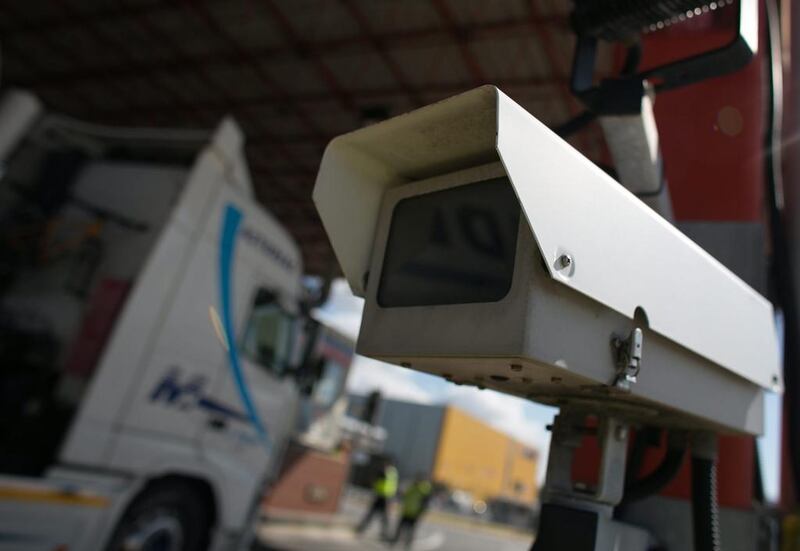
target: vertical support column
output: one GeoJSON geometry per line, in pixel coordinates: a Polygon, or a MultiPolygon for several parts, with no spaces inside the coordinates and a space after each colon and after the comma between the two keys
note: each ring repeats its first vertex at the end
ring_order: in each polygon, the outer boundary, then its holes
{"type": "Polygon", "coordinates": [[[627,423],[614,417],[601,417],[596,428],[585,426],[586,413],[579,411],[565,411],[556,416],[552,429],[552,438],[546,480],[542,496],[542,507],[538,535],[531,551],[551,551],[568,549],[572,551],[600,551],[622,549],[629,551],[644,551],[650,544],[649,534],[642,529],[621,523],[613,519],[614,507],[621,502],[624,491],[626,461],[629,432],[627,423]],[[571,478],[571,469],[574,455],[584,435],[596,432],[601,453],[597,486],[588,490],[575,488],[571,478]]]}
{"type": "Polygon", "coordinates": [[[615,165],[620,183],[668,221],[673,222],[672,205],[664,175],[658,132],[653,109],[654,105],[654,95],[646,85],[644,94],[641,100],[641,108],[639,114],[607,114],[600,117],[599,121],[615,165]]]}

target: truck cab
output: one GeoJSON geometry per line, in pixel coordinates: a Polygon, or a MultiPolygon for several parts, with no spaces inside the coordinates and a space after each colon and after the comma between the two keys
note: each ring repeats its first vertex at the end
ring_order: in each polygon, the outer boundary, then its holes
{"type": "Polygon", "coordinates": [[[275,475],[302,400],[296,372],[302,357],[302,262],[298,247],[286,230],[256,203],[245,159],[243,135],[233,120],[224,120],[214,132],[107,128],[48,113],[28,94],[14,91],[0,104],[0,359],[0,549],[146,549],[158,542],[177,550],[221,549],[247,545],[248,530],[263,489],[275,475]]]}

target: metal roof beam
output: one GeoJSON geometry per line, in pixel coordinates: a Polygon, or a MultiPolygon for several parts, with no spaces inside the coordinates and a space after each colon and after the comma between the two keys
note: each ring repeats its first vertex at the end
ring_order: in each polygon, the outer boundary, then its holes
{"type": "Polygon", "coordinates": [[[273,19],[277,24],[285,38],[296,52],[304,53],[308,52],[306,58],[313,66],[320,77],[331,92],[337,99],[343,108],[353,111],[357,108],[352,98],[343,88],[334,74],[321,58],[322,50],[311,50],[308,45],[298,34],[294,29],[290,21],[276,3],[271,0],[264,0],[263,4],[267,7],[273,19]]]}
{"type": "Polygon", "coordinates": [[[398,85],[408,97],[414,106],[422,106],[423,102],[420,97],[418,92],[412,87],[404,73],[397,62],[390,53],[386,44],[386,39],[375,34],[372,30],[368,19],[358,6],[354,0],[339,0],[358,25],[364,39],[373,47],[393,76],[398,85]]]}
{"type": "MultiPolygon", "coordinates": [[[[30,56],[28,52],[6,41],[3,45],[3,53],[7,58],[11,56],[15,57],[18,61],[25,65],[28,70],[32,70],[37,72],[41,72],[43,67],[39,61],[30,56]]],[[[96,104],[88,97],[84,94],[77,93],[73,90],[66,90],[67,93],[76,104],[80,105],[82,109],[91,112],[97,109],[96,104]]]]}
{"type": "Polygon", "coordinates": [[[0,31],[6,39],[14,36],[47,33],[51,33],[80,27],[90,24],[102,24],[110,21],[128,18],[146,13],[151,14],[175,9],[175,6],[161,0],[156,0],[148,3],[140,3],[136,5],[123,5],[116,3],[101,4],[102,8],[91,13],[84,13],[65,16],[47,16],[35,21],[27,21],[23,23],[6,24],[0,25],[0,31]]]}
{"type": "MultiPolygon", "coordinates": [[[[234,99],[227,101],[204,101],[196,102],[195,106],[201,110],[214,112],[261,107],[268,107],[282,104],[283,98],[273,95],[250,98],[234,99]]],[[[516,79],[507,78],[494,80],[494,84],[501,88],[529,88],[533,91],[542,91],[542,100],[550,99],[552,95],[545,88],[552,87],[564,88],[567,84],[567,79],[533,78],[516,79]]],[[[456,94],[468,90],[474,86],[471,82],[463,83],[426,85],[417,89],[417,93],[423,96],[423,104],[433,100],[424,98],[425,94],[438,97],[456,94]]],[[[395,87],[358,90],[350,92],[354,97],[363,100],[383,99],[389,97],[406,97],[405,90],[395,87]]],[[[327,92],[321,93],[309,93],[297,94],[293,96],[295,103],[310,103],[327,101],[331,98],[327,92]]],[[[167,113],[175,109],[172,105],[161,103],[145,106],[141,106],[141,110],[154,113],[167,113]]],[[[122,117],[129,113],[125,110],[113,109],[111,110],[97,110],[98,114],[109,118],[122,117]]],[[[324,133],[320,135],[314,134],[326,141],[333,137],[324,133]]]]}
{"type": "Polygon", "coordinates": [[[469,46],[468,33],[465,27],[459,25],[458,21],[445,0],[432,0],[433,6],[455,40],[461,56],[464,63],[473,80],[475,85],[480,85],[487,82],[485,75],[477,59],[469,46]]]}
{"type": "MultiPolygon", "coordinates": [[[[119,40],[100,30],[95,22],[91,20],[85,20],[82,27],[101,46],[112,50],[122,57],[129,66],[135,70],[141,70],[141,64],[119,40]]],[[[150,80],[150,84],[155,86],[164,93],[172,98],[174,104],[191,111],[196,112],[192,104],[171,88],[156,80],[150,80]]],[[[65,0],[58,0],[58,4],[67,17],[82,20],[80,13],[65,0]]],[[[138,109],[138,100],[126,86],[117,86],[128,99],[131,105],[138,109]]]]}
{"type": "Polygon", "coordinates": [[[279,98],[281,102],[292,110],[301,122],[305,126],[313,133],[321,135],[322,131],[317,124],[294,100],[281,85],[263,70],[253,58],[248,56],[246,51],[222,26],[207,10],[202,4],[189,1],[186,5],[203,21],[210,30],[233,51],[243,64],[248,66],[259,81],[279,98]]]}
{"type": "MultiPolygon", "coordinates": [[[[69,49],[57,44],[53,39],[51,35],[46,34],[42,36],[42,43],[50,50],[68,61],[72,67],[81,67],[82,59],[69,49]]],[[[24,24],[26,22],[23,15],[16,8],[12,8],[13,2],[9,2],[3,5],[2,9],[24,24]]],[[[121,96],[125,96],[130,100],[131,97],[126,88],[113,84],[121,96]]],[[[88,99],[84,98],[84,103],[89,105],[93,110],[96,106],[94,102],[88,99]]],[[[102,80],[109,80],[104,75],[102,80]]],[[[58,4],[64,7],[63,1],[58,4]]]]}
{"type": "MultiPolygon", "coordinates": [[[[192,67],[198,78],[216,95],[222,98],[222,104],[226,106],[227,112],[235,102],[235,101],[224,87],[213,80],[207,73],[204,67],[186,59],[184,51],[176,41],[153,25],[148,14],[140,14],[136,19],[139,26],[153,39],[167,46],[172,54],[192,67]]],[[[265,128],[259,124],[259,131],[274,141],[274,146],[286,159],[300,170],[305,169],[303,163],[275,137],[265,128]]],[[[198,108],[198,104],[194,103],[191,108],[192,112],[198,108]]]]}
{"type": "MultiPolygon", "coordinates": [[[[242,52],[218,52],[188,55],[181,59],[142,61],[140,67],[134,68],[128,65],[118,65],[88,68],[77,68],[66,73],[55,71],[37,71],[41,75],[34,78],[17,81],[21,85],[31,87],[56,86],[110,77],[123,78],[134,76],[147,76],[161,72],[173,73],[187,69],[187,63],[203,65],[248,66],[255,62],[284,58],[296,55],[296,50],[291,48],[258,47],[242,52]]],[[[377,40],[388,57],[390,49],[434,39],[439,39],[449,36],[450,31],[437,27],[405,31],[400,31],[383,34],[373,33],[371,37],[364,33],[350,37],[319,41],[307,41],[302,43],[308,52],[322,52],[331,53],[356,47],[367,47],[374,48],[377,40]]],[[[564,17],[533,17],[526,21],[518,19],[471,25],[464,28],[464,32],[473,38],[507,33],[530,32],[532,25],[540,25],[551,28],[556,25],[563,27],[566,23],[564,17]]],[[[136,17],[146,16],[146,12],[134,12],[136,17]]]]}

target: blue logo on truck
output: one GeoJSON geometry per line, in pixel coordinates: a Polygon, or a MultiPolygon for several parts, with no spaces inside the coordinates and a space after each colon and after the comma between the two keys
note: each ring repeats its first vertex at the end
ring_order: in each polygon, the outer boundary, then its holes
{"type": "Polygon", "coordinates": [[[180,368],[172,367],[168,372],[158,383],[150,395],[150,400],[154,402],[162,402],[182,410],[198,408],[222,418],[250,423],[250,417],[246,414],[217,400],[206,394],[205,389],[208,381],[204,375],[191,375],[187,377],[182,375],[180,368]]]}
{"type": "Polygon", "coordinates": [[[222,326],[228,345],[227,349],[229,367],[241,401],[248,416],[265,446],[269,449],[271,445],[267,430],[258,413],[249,390],[245,376],[242,370],[233,327],[232,298],[232,270],[237,237],[243,216],[242,212],[230,202],[225,207],[222,225],[219,260],[219,271],[221,318],[222,326]]]}

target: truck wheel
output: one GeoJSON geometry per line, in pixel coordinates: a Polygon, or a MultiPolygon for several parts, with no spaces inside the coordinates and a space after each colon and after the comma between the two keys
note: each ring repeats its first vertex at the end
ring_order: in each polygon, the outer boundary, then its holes
{"type": "Polygon", "coordinates": [[[117,525],[106,551],[205,551],[208,546],[210,531],[210,519],[201,497],[190,486],[181,484],[168,484],[153,487],[134,500],[117,525]]]}

